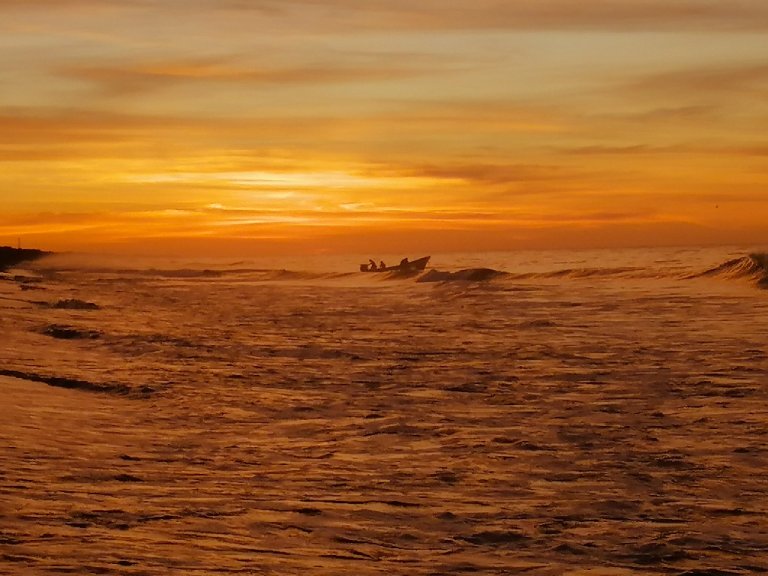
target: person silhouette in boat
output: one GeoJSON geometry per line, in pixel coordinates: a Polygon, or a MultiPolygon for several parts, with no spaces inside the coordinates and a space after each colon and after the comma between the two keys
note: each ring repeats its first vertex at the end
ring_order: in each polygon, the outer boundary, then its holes
{"type": "Polygon", "coordinates": [[[407,257],[404,257],[400,262],[399,266],[401,270],[407,270],[409,267],[409,261],[407,257]]]}
{"type": "Polygon", "coordinates": [[[382,259],[379,264],[379,270],[382,271],[386,269],[386,265],[382,259]]]}
{"type": "Polygon", "coordinates": [[[375,271],[377,270],[377,266],[374,260],[373,259],[369,259],[369,268],[368,266],[369,271],[375,271]]]}

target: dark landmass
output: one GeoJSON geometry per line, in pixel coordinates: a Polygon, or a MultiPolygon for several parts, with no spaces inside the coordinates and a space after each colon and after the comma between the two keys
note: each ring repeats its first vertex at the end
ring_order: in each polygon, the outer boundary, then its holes
{"type": "Polygon", "coordinates": [[[5,246],[0,246],[0,272],[4,271],[12,267],[24,262],[36,260],[50,254],[50,252],[34,249],[22,249],[5,246]]]}

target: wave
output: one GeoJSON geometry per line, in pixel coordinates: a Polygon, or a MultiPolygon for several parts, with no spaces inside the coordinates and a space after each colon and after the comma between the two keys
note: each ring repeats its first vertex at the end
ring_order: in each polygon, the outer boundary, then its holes
{"type": "Polygon", "coordinates": [[[415,282],[449,282],[453,281],[470,282],[481,282],[504,276],[508,276],[508,273],[489,268],[471,268],[460,270],[455,272],[441,271],[434,269],[428,271],[417,278],[415,282]]]}
{"type": "Polygon", "coordinates": [[[329,280],[357,276],[359,272],[319,272],[278,269],[252,268],[245,267],[231,268],[194,268],[190,267],[178,268],[141,268],[94,265],[83,267],[76,265],[46,263],[32,268],[44,277],[55,277],[60,274],[70,274],[94,276],[101,282],[121,282],[134,280],[218,280],[266,281],[309,280],[329,280]]]}
{"type": "Polygon", "coordinates": [[[216,281],[241,283],[282,282],[327,282],[352,281],[356,283],[376,281],[414,281],[420,283],[436,283],[457,282],[470,283],[496,281],[519,282],[616,279],[639,280],[645,279],[676,280],[712,277],[728,279],[748,279],[760,288],[768,288],[768,253],[753,253],[746,256],[732,259],[702,271],[696,270],[696,263],[682,258],[672,261],[656,262],[646,266],[606,266],[598,259],[585,266],[533,271],[512,269],[508,271],[486,267],[441,270],[433,268],[426,271],[392,272],[373,274],[361,274],[356,270],[338,271],[340,260],[329,262],[328,270],[279,269],[248,266],[249,261],[205,263],[175,262],[122,261],[115,267],[115,260],[97,260],[65,255],[47,256],[29,265],[45,279],[48,275],[55,278],[57,274],[83,274],[105,283],[120,282],[177,280],[181,282],[216,281]]]}
{"type": "Polygon", "coordinates": [[[449,282],[453,281],[474,282],[482,282],[497,279],[503,279],[517,281],[552,279],[579,279],[601,277],[642,277],[657,276],[657,274],[642,268],[632,267],[615,267],[613,268],[571,268],[542,272],[513,273],[489,268],[472,268],[464,269],[454,272],[443,271],[432,269],[419,277],[416,282],[449,282]]]}
{"type": "Polygon", "coordinates": [[[728,280],[749,280],[761,289],[768,289],[768,253],[752,253],[747,256],[731,259],[719,265],[700,272],[683,272],[679,269],[647,267],[604,267],[566,268],[557,270],[537,272],[509,272],[488,268],[470,268],[452,272],[432,269],[417,278],[416,282],[482,282],[499,279],[507,281],[522,282],[545,280],[618,278],[625,279],[651,279],[686,280],[709,277],[722,278],[728,280]]]}
{"type": "Polygon", "coordinates": [[[283,281],[292,280],[296,281],[309,280],[331,280],[358,277],[360,272],[319,272],[303,271],[281,270],[262,270],[257,273],[251,273],[251,279],[267,281],[283,281]]]}
{"type": "Polygon", "coordinates": [[[176,269],[112,267],[108,266],[82,268],[74,266],[59,265],[36,266],[37,271],[50,274],[61,273],[76,273],[123,276],[129,276],[188,279],[201,278],[207,279],[212,278],[217,278],[229,275],[263,272],[259,269],[219,269],[205,268],[201,269],[189,268],[180,268],[176,269]]]}
{"type": "Polygon", "coordinates": [[[542,272],[520,273],[509,275],[514,279],[520,280],[537,279],[556,279],[565,278],[578,279],[600,277],[641,277],[656,276],[646,269],[637,267],[593,267],[591,268],[569,268],[552,271],[542,272]]]}
{"type": "Polygon", "coordinates": [[[53,387],[91,392],[111,394],[141,398],[146,398],[156,391],[152,388],[146,385],[140,386],[130,386],[125,384],[115,383],[99,383],[68,377],[47,375],[10,369],[0,369],[0,376],[4,376],[32,382],[42,383],[53,387]]]}
{"type": "Polygon", "coordinates": [[[731,259],[717,266],[696,274],[686,276],[690,279],[709,277],[717,277],[729,279],[746,279],[752,281],[759,287],[764,289],[768,289],[768,253],[754,253],[747,256],[731,259]]]}

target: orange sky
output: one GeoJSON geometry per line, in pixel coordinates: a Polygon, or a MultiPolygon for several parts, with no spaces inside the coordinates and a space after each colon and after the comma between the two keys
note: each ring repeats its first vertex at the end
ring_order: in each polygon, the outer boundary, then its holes
{"type": "Polygon", "coordinates": [[[0,0],[0,242],[55,249],[142,253],[256,254],[467,250],[717,243],[766,243],[768,213],[768,1],[752,0],[171,0],[0,0]]]}

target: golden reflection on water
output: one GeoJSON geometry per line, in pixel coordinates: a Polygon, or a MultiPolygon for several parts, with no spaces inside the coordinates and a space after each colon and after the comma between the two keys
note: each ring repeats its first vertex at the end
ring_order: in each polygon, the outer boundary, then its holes
{"type": "Polygon", "coordinates": [[[58,270],[23,292],[15,281],[0,282],[3,331],[2,370],[24,379],[3,377],[0,413],[0,542],[5,574],[88,572],[131,574],[179,573],[338,574],[584,573],[599,568],[617,573],[680,574],[697,569],[766,570],[766,464],[768,336],[766,292],[749,283],[717,278],[683,279],[679,260],[665,265],[677,271],[662,278],[632,272],[648,266],[616,257],[609,267],[625,272],[556,274],[557,270],[601,268],[600,261],[568,262],[549,271],[515,267],[515,275],[482,282],[420,282],[355,275],[255,272],[184,274],[58,270]],[[64,300],[96,303],[98,308],[49,306],[64,300]],[[72,337],[52,337],[50,326],[69,327],[72,337]]]}

